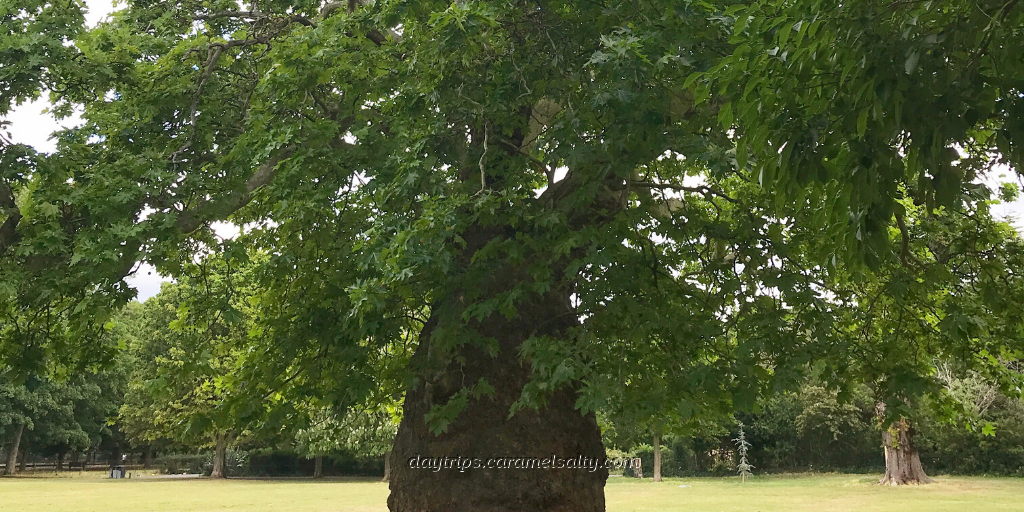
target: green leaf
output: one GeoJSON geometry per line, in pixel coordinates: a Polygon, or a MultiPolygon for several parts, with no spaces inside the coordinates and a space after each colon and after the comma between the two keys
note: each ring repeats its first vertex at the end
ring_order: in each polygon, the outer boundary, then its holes
{"type": "Polygon", "coordinates": [[[912,50],[908,55],[906,59],[904,67],[907,74],[912,74],[917,68],[918,63],[920,58],[920,54],[918,50],[912,50]]]}
{"type": "Polygon", "coordinates": [[[857,136],[862,139],[866,133],[867,128],[867,124],[869,112],[870,108],[863,108],[857,118],[857,136]]]}
{"type": "Polygon", "coordinates": [[[732,103],[728,102],[720,107],[718,114],[718,120],[721,126],[728,128],[732,126],[734,119],[733,114],[732,103]]]}

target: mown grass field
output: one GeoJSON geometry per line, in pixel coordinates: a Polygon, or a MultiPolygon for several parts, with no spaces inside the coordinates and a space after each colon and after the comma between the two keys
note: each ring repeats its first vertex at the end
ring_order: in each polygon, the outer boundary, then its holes
{"type": "MultiPolygon", "coordinates": [[[[662,483],[611,477],[606,490],[608,512],[680,511],[695,512],[865,512],[872,511],[931,512],[991,512],[1024,510],[1024,479],[968,477],[938,477],[936,483],[927,486],[892,488],[874,485],[876,475],[762,476],[743,483],[734,478],[722,479],[704,478],[668,479],[662,483]]],[[[70,473],[58,477],[42,475],[0,479],[0,510],[32,512],[210,512],[218,511],[357,512],[386,512],[387,485],[370,479],[313,480],[303,479],[254,480],[234,479],[224,481],[133,478],[129,480],[108,480],[99,475],[70,473]]]]}

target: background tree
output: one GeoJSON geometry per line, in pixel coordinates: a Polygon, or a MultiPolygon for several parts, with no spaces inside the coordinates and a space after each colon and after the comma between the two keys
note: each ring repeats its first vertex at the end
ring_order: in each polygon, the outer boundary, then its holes
{"type": "Polygon", "coordinates": [[[103,414],[105,409],[99,401],[105,398],[101,396],[100,387],[93,383],[75,378],[76,382],[71,382],[55,385],[51,387],[49,406],[41,410],[34,422],[35,427],[26,438],[35,453],[56,458],[55,470],[60,471],[65,469],[64,464],[66,455],[73,452],[83,452],[92,446],[93,435],[99,440],[102,426],[110,416],[103,414]]]}
{"type": "Polygon", "coordinates": [[[746,478],[752,475],[751,470],[754,467],[748,462],[747,455],[750,445],[746,438],[744,430],[744,426],[742,422],[738,422],[737,426],[738,432],[738,437],[733,440],[736,444],[738,457],[737,468],[743,482],[745,482],[746,478]]]}
{"type": "Polygon", "coordinates": [[[300,429],[295,433],[295,440],[299,453],[316,459],[314,477],[322,477],[322,457],[330,453],[343,450],[353,452],[363,456],[384,457],[385,463],[384,482],[390,479],[390,464],[388,460],[399,420],[395,416],[398,412],[397,404],[393,404],[389,407],[381,407],[375,410],[367,409],[349,410],[342,414],[338,414],[328,408],[309,409],[308,427],[300,429]]]}
{"type": "Polygon", "coordinates": [[[25,460],[29,450],[38,455],[55,456],[57,471],[64,469],[64,457],[69,453],[80,453],[99,444],[110,432],[107,425],[116,409],[119,397],[115,382],[111,383],[110,375],[103,373],[85,373],[59,379],[54,377],[30,377],[20,382],[12,376],[13,371],[2,374],[5,383],[0,388],[0,426],[3,430],[7,454],[6,474],[13,475],[17,470],[19,460],[25,460]]]}
{"type": "MultiPolygon", "coordinates": [[[[4,442],[7,452],[5,475],[14,475],[17,470],[17,460],[25,430],[35,428],[31,418],[37,414],[42,405],[39,395],[30,391],[25,385],[18,385],[8,381],[0,389],[0,398],[3,402],[0,408],[0,424],[3,428],[4,442]]],[[[36,387],[34,382],[32,387],[36,387]]]]}
{"type": "Polygon", "coordinates": [[[132,378],[120,416],[127,433],[136,444],[152,443],[162,438],[170,438],[190,446],[209,445],[214,448],[212,478],[225,477],[225,458],[227,449],[247,425],[228,408],[226,395],[233,390],[234,371],[245,346],[244,341],[248,334],[244,313],[234,308],[246,300],[230,294],[232,272],[215,273],[200,265],[201,274],[180,284],[166,284],[158,295],[143,304],[144,330],[131,347],[134,369],[132,378]]]}

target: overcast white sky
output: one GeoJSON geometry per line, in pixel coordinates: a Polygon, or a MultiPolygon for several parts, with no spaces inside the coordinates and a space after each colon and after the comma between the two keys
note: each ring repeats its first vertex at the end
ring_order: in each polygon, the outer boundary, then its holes
{"type": "MultiPolygon", "coordinates": [[[[12,123],[10,128],[14,141],[31,145],[40,151],[50,152],[55,149],[54,143],[50,138],[50,134],[62,126],[68,127],[77,125],[81,120],[74,117],[57,122],[52,116],[43,112],[48,105],[44,99],[17,107],[8,117],[12,123]]],[[[160,284],[168,279],[158,275],[153,267],[144,264],[135,275],[128,278],[128,283],[139,291],[139,300],[143,301],[159,292],[160,284]]],[[[92,27],[114,10],[115,2],[111,0],[84,0],[88,10],[85,22],[92,27]]],[[[1024,218],[1024,200],[1019,200],[1013,203],[999,205],[994,209],[998,217],[1009,218],[1018,231],[1022,231],[1021,219],[1024,218]]],[[[1017,181],[1013,176],[990,176],[988,180],[992,186],[1004,181],[1017,181]]],[[[237,233],[237,229],[226,225],[224,231],[237,233]]]]}

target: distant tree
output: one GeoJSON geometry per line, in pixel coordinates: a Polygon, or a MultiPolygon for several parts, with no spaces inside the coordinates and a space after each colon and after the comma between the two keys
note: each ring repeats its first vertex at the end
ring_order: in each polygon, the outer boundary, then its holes
{"type": "Polygon", "coordinates": [[[753,467],[749,462],[747,458],[748,451],[751,446],[750,442],[746,438],[743,422],[737,422],[738,429],[737,438],[733,440],[735,443],[738,457],[737,468],[743,482],[752,475],[751,470],[753,467]]]}
{"type": "Polygon", "coordinates": [[[143,329],[129,348],[134,367],[125,400],[120,411],[120,424],[135,445],[152,444],[161,439],[172,439],[187,446],[211,446],[214,451],[212,478],[225,478],[225,461],[227,450],[247,425],[246,420],[237,416],[228,399],[234,388],[235,370],[245,350],[249,324],[245,311],[250,311],[244,295],[237,292],[232,281],[238,274],[224,267],[223,262],[212,259],[197,267],[198,276],[184,279],[178,284],[165,284],[158,295],[148,300],[142,307],[143,329]]]}
{"type": "Polygon", "coordinates": [[[372,409],[351,409],[340,414],[328,407],[307,408],[308,426],[297,431],[295,435],[295,442],[300,454],[316,459],[314,477],[322,477],[322,458],[329,453],[342,450],[351,452],[359,456],[384,457],[385,465],[384,482],[389,480],[391,463],[390,459],[391,451],[400,418],[397,403],[389,406],[377,406],[372,409]]]}
{"type": "Polygon", "coordinates": [[[7,451],[5,475],[12,475],[16,474],[19,451],[25,430],[34,428],[33,419],[43,407],[43,401],[34,388],[31,392],[29,387],[9,381],[10,376],[4,375],[4,380],[0,387],[0,428],[3,434],[3,443],[7,451]]]}
{"type": "MultiPolygon", "coordinates": [[[[56,457],[56,471],[64,470],[65,457],[68,453],[85,451],[92,446],[91,433],[85,428],[96,427],[98,422],[106,422],[107,416],[101,414],[98,418],[90,418],[91,413],[98,412],[90,405],[103,399],[98,386],[92,382],[67,383],[53,386],[50,396],[51,400],[50,404],[34,421],[35,427],[29,434],[28,438],[34,451],[39,454],[56,457]]],[[[98,437],[100,432],[93,432],[98,437]]]]}
{"type": "Polygon", "coordinates": [[[108,379],[108,375],[87,372],[60,380],[54,377],[31,377],[20,383],[13,379],[0,386],[0,429],[6,434],[4,438],[8,451],[7,474],[14,474],[19,452],[24,452],[24,446],[28,445],[37,454],[57,456],[57,470],[63,469],[65,455],[74,452],[82,452],[98,444],[103,436],[109,433],[107,424],[115,412],[119,398],[117,390],[103,389],[99,383],[108,379]]]}

